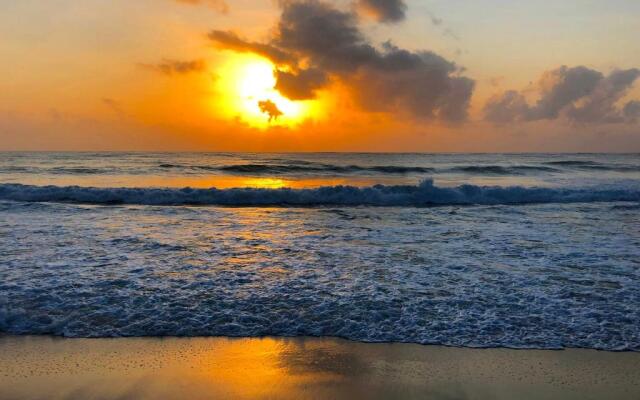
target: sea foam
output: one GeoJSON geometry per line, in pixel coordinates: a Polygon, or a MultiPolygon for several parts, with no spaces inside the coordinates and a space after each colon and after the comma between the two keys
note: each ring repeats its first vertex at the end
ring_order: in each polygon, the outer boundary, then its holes
{"type": "Polygon", "coordinates": [[[0,202],[0,334],[47,334],[77,337],[164,336],[339,336],[354,340],[382,342],[409,342],[458,346],[544,348],[583,347],[607,350],[640,350],[640,228],[637,210],[629,203],[548,204],[527,206],[411,207],[242,208],[234,207],[90,207],[78,204],[0,202]]]}

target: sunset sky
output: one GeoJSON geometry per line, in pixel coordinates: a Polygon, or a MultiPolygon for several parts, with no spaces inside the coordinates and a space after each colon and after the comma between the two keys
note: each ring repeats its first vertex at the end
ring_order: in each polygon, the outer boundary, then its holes
{"type": "Polygon", "coordinates": [[[509,1],[505,0],[347,0],[325,1],[297,0],[0,0],[0,150],[320,151],[518,151],[640,151],[640,3],[636,0],[509,1]]]}

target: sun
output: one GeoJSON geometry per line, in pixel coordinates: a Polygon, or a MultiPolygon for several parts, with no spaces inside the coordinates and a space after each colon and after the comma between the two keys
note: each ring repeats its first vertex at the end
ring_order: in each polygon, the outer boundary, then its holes
{"type": "Polygon", "coordinates": [[[274,74],[275,67],[269,60],[253,55],[247,54],[235,56],[224,65],[218,73],[218,91],[220,95],[218,101],[220,107],[228,117],[240,120],[253,127],[262,128],[277,126],[293,127],[317,115],[318,101],[293,101],[283,96],[275,89],[276,81],[274,74]]]}

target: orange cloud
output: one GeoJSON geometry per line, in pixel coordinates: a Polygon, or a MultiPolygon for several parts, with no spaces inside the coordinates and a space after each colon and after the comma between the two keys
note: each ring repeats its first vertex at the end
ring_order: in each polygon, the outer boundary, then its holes
{"type": "Polygon", "coordinates": [[[327,87],[337,81],[342,82],[361,109],[373,112],[381,112],[428,121],[462,121],[467,118],[470,99],[476,84],[473,80],[461,75],[463,70],[450,61],[431,51],[414,52],[400,48],[388,42],[379,47],[374,46],[360,29],[357,13],[339,10],[331,4],[320,0],[294,0],[281,3],[282,12],[271,39],[266,42],[255,42],[244,39],[232,32],[215,30],[209,33],[209,38],[220,47],[239,52],[251,52],[268,58],[276,64],[276,87],[292,99],[313,99],[319,90],[327,87]]]}

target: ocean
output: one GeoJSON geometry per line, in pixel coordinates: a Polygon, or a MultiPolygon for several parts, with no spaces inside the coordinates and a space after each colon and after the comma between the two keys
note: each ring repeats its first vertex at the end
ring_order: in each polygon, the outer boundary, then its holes
{"type": "Polygon", "coordinates": [[[167,336],[330,336],[370,342],[405,342],[457,346],[555,349],[571,347],[640,351],[640,154],[380,154],[346,153],[258,154],[236,153],[41,153],[0,153],[0,334],[44,334],[74,337],[167,336]]]}

